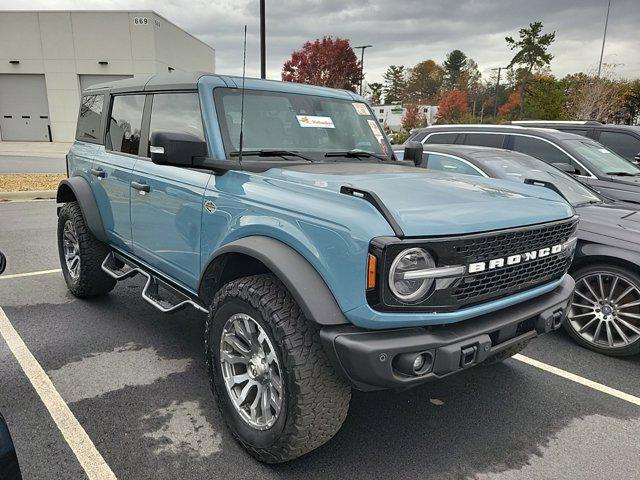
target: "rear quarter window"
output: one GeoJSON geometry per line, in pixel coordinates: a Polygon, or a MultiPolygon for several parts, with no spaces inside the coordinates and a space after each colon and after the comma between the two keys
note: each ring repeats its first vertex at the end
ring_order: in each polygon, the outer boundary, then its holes
{"type": "Polygon", "coordinates": [[[426,138],[425,143],[430,144],[451,144],[455,143],[456,137],[459,135],[456,133],[432,133],[426,138]]]}
{"type": "Polygon", "coordinates": [[[77,125],[76,136],[77,140],[93,142],[98,143],[102,143],[102,116],[104,104],[104,95],[86,95],[81,98],[80,108],[77,125]]]}

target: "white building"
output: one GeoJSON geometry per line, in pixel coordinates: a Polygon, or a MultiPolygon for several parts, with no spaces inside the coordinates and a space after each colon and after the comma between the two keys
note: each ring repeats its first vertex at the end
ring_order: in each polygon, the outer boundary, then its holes
{"type": "Polygon", "coordinates": [[[215,53],[214,49],[152,11],[0,11],[0,139],[26,141],[70,141],[74,139],[80,94],[83,89],[92,84],[125,78],[137,75],[176,71],[215,71],[215,53]]]}
{"type": "MultiPolygon", "coordinates": [[[[406,108],[399,104],[394,104],[390,105],[375,105],[371,107],[379,122],[386,128],[395,132],[402,130],[402,118],[406,112],[406,108]]],[[[437,106],[423,105],[419,105],[420,111],[425,117],[429,126],[434,124],[438,108],[437,106]]]]}

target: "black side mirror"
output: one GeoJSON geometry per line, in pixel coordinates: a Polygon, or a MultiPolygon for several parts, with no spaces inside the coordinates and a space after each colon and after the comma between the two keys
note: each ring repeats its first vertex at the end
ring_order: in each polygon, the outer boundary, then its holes
{"type": "Polygon", "coordinates": [[[158,131],[152,133],[149,147],[151,159],[153,163],[161,165],[188,166],[193,166],[194,162],[194,157],[202,157],[207,155],[207,149],[206,142],[195,136],[187,133],[164,131],[158,131]]]}
{"type": "Polygon", "coordinates": [[[0,274],[2,274],[6,268],[6,259],[5,255],[1,252],[0,253],[0,274]]]}
{"type": "Polygon", "coordinates": [[[578,174],[580,173],[575,167],[570,164],[566,163],[553,163],[552,165],[557,168],[565,172],[574,175],[574,174],[578,174]]]}
{"type": "Polygon", "coordinates": [[[411,161],[417,166],[422,163],[423,147],[421,142],[414,141],[410,141],[405,143],[404,154],[404,161],[411,161]]]}
{"type": "Polygon", "coordinates": [[[635,165],[640,165],[640,151],[635,157],[633,163],[637,164],[635,165]]]}

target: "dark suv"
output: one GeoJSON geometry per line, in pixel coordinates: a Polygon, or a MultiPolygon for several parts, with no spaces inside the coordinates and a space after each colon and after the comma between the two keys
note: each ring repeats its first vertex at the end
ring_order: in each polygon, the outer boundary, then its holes
{"type": "Polygon", "coordinates": [[[640,126],[605,124],[595,121],[514,121],[514,125],[544,128],[550,128],[591,138],[605,146],[624,158],[635,163],[640,163],[640,126]]]}
{"type": "Polygon", "coordinates": [[[419,141],[425,144],[456,144],[482,146],[506,149],[521,152],[540,159],[561,169],[608,197],[632,203],[640,203],[640,168],[592,139],[582,136],[545,128],[529,128],[511,125],[448,125],[423,128],[414,131],[408,141],[419,141]]]}

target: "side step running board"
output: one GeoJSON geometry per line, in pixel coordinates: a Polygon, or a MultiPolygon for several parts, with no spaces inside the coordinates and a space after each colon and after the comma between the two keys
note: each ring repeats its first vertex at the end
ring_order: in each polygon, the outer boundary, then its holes
{"type": "Polygon", "coordinates": [[[163,313],[174,313],[188,306],[192,307],[207,314],[208,310],[179,290],[151,273],[138,266],[133,264],[127,259],[115,252],[110,252],[102,263],[101,269],[117,281],[133,277],[139,274],[143,275],[147,280],[141,294],[143,299],[163,313]],[[159,287],[168,290],[171,294],[180,300],[174,303],[161,296],[159,287]]]}

